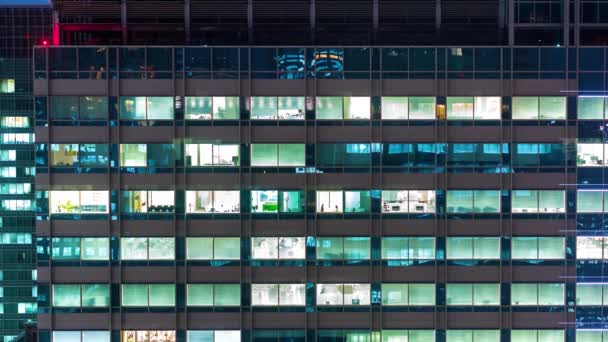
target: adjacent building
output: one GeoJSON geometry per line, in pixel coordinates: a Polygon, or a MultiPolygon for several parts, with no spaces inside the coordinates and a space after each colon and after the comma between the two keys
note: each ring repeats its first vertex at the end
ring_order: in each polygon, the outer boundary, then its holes
{"type": "Polygon", "coordinates": [[[34,150],[34,125],[32,87],[32,48],[50,37],[50,8],[48,3],[24,1],[0,2],[0,203],[0,340],[6,342],[11,341],[22,332],[26,323],[35,320],[37,295],[35,284],[36,277],[35,252],[35,233],[34,150]]]}

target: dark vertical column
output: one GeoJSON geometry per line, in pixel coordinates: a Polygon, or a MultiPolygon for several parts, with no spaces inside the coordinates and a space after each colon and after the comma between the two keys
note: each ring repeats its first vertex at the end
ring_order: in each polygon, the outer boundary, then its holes
{"type": "Polygon", "coordinates": [[[122,40],[123,44],[127,44],[128,40],[127,23],[127,0],[122,0],[121,5],[121,24],[122,40]]]}
{"type": "Polygon", "coordinates": [[[569,35],[570,29],[570,0],[564,0],[566,1],[562,1],[563,7],[562,29],[563,31],[563,46],[569,46],[570,44],[570,33],[569,35]]]}
{"type": "Polygon", "coordinates": [[[316,4],[315,0],[310,0],[309,9],[310,30],[310,40],[311,44],[315,44],[316,42],[316,36],[315,38],[316,30],[316,4]]]}
{"type": "Polygon", "coordinates": [[[253,37],[253,0],[248,0],[247,9],[247,15],[248,35],[248,40],[249,44],[252,44],[254,40],[253,37]]]}
{"type": "Polygon", "coordinates": [[[498,21],[497,23],[499,30],[498,38],[500,42],[500,44],[504,44],[504,31],[506,24],[506,10],[506,0],[499,0],[498,7],[498,21]]]}
{"type": "Polygon", "coordinates": [[[379,0],[373,0],[372,18],[373,30],[373,35],[372,40],[373,38],[373,43],[377,43],[378,41],[379,27],[379,0]]]}
{"type": "Polygon", "coordinates": [[[435,0],[435,34],[437,38],[439,38],[441,34],[441,21],[442,15],[441,0],[435,0]]]}
{"type": "Polygon", "coordinates": [[[185,0],[184,3],[184,18],[185,40],[188,45],[191,41],[191,1],[189,0],[185,0]]]}
{"type": "Polygon", "coordinates": [[[574,40],[573,44],[576,46],[580,46],[580,7],[581,5],[580,0],[574,0],[574,40]]]}
{"type": "Polygon", "coordinates": [[[508,12],[507,16],[508,24],[508,45],[512,46],[513,44],[514,46],[514,24],[515,8],[514,1],[516,0],[507,0],[508,2],[508,12]]]}

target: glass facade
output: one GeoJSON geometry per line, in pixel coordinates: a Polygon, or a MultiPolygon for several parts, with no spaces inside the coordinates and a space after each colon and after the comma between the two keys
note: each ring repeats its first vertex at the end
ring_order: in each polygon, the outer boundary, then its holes
{"type": "Polygon", "coordinates": [[[35,6],[5,6],[1,4],[0,10],[0,99],[0,341],[9,342],[23,334],[24,328],[35,322],[37,309],[35,216],[34,111],[33,101],[32,47],[50,36],[51,9],[42,4],[35,6]]]}
{"type": "MultiPolygon", "coordinates": [[[[31,203],[3,202],[5,206],[33,208],[37,221],[37,264],[42,278],[37,291],[41,341],[166,342],[316,341],[329,342],[592,342],[605,340],[605,262],[608,258],[608,236],[605,232],[606,98],[595,89],[593,79],[604,78],[604,70],[586,70],[588,50],[556,47],[446,48],[322,48],[202,47],[96,47],[54,47],[35,50],[35,116],[28,120],[6,119],[11,126],[30,124],[40,132],[35,143],[36,190],[22,180],[1,186],[2,193],[28,195],[31,203]],[[276,65],[287,53],[302,62],[300,68],[282,69],[276,65]],[[553,64],[534,63],[548,54],[553,64]],[[565,80],[577,91],[561,91],[565,80]],[[88,319],[70,323],[73,313],[88,319]]],[[[1,242],[16,245],[32,243],[32,236],[1,233],[1,242]]],[[[606,56],[606,48],[594,48],[597,55],[606,56]]],[[[15,158],[14,152],[3,152],[3,158],[15,158]]]]}

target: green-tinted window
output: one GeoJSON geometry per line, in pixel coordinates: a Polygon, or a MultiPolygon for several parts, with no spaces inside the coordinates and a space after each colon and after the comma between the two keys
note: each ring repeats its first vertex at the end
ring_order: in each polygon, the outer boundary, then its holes
{"type": "Polygon", "coordinates": [[[365,260],[370,258],[370,237],[344,237],[344,259],[351,260],[365,260]]]}
{"type": "Polygon", "coordinates": [[[511,299],[512,305],[523,306],[544,306],[548,305],[555,306],[559,306],[564,305],[564,285],[560,283],[515,283],[511,285],[511,299]]]}
{"type": "Polygon", "coordinates": [[[511,247],[511,255],[512,259],[528,259],[530,260],[538,258],[538,237],[513,237],[511,247]]]}
{"type": "Polygon", "coordinates": [[[241,289],[239,284],[214,284],[214,306],[240,306],[241,289]]]}
{"type": "Polygon", "coordinates": [[[120,165],[124,167],[147,167],[147,144],[120,144],[120,165]]]}
{"type": "Polygon", "coordinates": [[[265,96],[255,96],[250,98],[251,108],[251,119],[272,120],[276,120],[278,111],[278,104],[277,97],[265,96]]]}
{"type": "Polygon", "coordinates": [[[474,97],[447,97],[447,120],[473,120],[474,97]]]}
{"type": "Polygon", "coordinates": [[[305,144],[278,144],[278,165],[283,167],[288,166],[305,166],[305,144]]]}
{"type": "Polygon", "coordinates": [[[225,238],[219,237],[214,239],[214,259],[223,260],[236,260],[240,259],[240,238],[225,238]]]}
{"type": "Polygon", "coordinates": [[[409,120],[435,120],[436,116],[436,97],[409,97],[409,120]]]}
{"type": "Polygon", "coordinates": [[[382,120],[407,120],[409,111],[408,97],[385,96],[381,98],[381,102],[382,120]]]}
{"type": "Polygon", "coordinates": [[[191,120],[210,120],[212,117],[212,98],[204,96],[185,96],[185,118],[191,120]]]}
{"type": "Polygon", "coordinates": [[[146,97],[142,96],[137,97],[121,96],[120,99],[120,119],[141,120],[146,120],[147,106],[147,101],[146,97]]]}
{"type": "Polygon", "coordinates": [[[467,306],[472,305],[479,306],[500,305],[500,284],[478,283],[473,284],[467,283],[460,284],[454,283],[446,284],[446,301],[447,305],[458,306],[467,306]]]}
{"type": "Polygon", "coordinates": [[[174,116],[174,103],[172,97],[162,96],[164,97],[147,97],[147,120],[172,120],[174,116]]]}
{"type": "Polygon", "coordinates": [[[605,104],[605,100],[603,96],[599,96],[595,97],[593,96],[587,97],[583,96],[579,96],[577,100],[577,107],[578,119],[598,119],[600,120],[604,118],[605,104]]]}
{"type": "Polygon", "coordinates": [[[52,302],[54,307],[80,307],[81,303],[81,286],[73,284],[53,284],[53,298],[52,302]]]}
{"type": "Polygon", "coordinates": [[[512,237],[511,254],[512,259],[526,259],[530,260],[541,259],[563,259],[565,256],[565,249],[564,247],[565,241],[563,237],[512,237]]]}
{"type": "Polygon", "coordinates": [[[122,284],[122,306],[148,306],[148,284],[122,284]]]}
{"type": "Polygon", "coordinates": [[[187,284],[187,306],[213,306],[213,284],[187,284]]]}
{"type": "Polygon", "coordinates": [[[82,307],[110,307],[110,286],[107,284],[82,284],[82,307]]]}
{"type": "Polygon", "coordinates": [[[149,306],[175,306],[175,284],[149,284],[149,306]]]}
{"type": "Polygon", "coordinates": [[[367,213],[371,211],[371,192],[368,190],[361,191],[344,191],[344,213],[367,213]]]}
{"type": "Polygon", "coordinates": [[[316,97],[316,119],[321,119],[341,120],[343,117],[343,101],[342,97],[316,97]]]}
{"type": "Polygon", "coordinates": [[[538,97],[522,97],[514,96],[512,99],[512,119],[517,120],[537,120],[539,117],[539,101],[538,97]]]}
{"type": "Polygon", "coordinates": [[[53,260],[76,260],[80,259],[80,253],[81,243],[80,238],[68,237],[62,238],[52,238],[51,256],[53,260]]]}
{"type": "Polygon", "coordinates": [[[540,108],[539,117],[540,120],[562,120],[566,119],[566,97],[562,96],[540,96],[539,99],[540,108]]]}
{"type": "Polygon", "coordinates": [[[608,285],[604,284],[596,283],[576,283],[576,304],[583,306],[600,306],[604,305],[607,300],[608,302],[608,297],[604,298],[608,295],[608,285]]]}
{"type": "Polygon", "coordinates": [[[435,284],[419,284],[411,283],[409,284],[405,283],[401,284],[397,283],[386,283],[382,285],[382,305],[423,306],[425,305],[430,306],[435,305],[435,284]]]}
{"type": "Polygon", "coordinates": [[[576,342],[603,342],[608,339],[608,332],[601,330],[578,330],[577,328],[576,333],[576,342]]]}
{"type": "Polygon", "coordinates": [[[498,237],[448,237],[446,243],[446,254],[448,259],[498,259],[500,256],[500,248],[499,250],[500,240],[498,237]]]}
{"type": "Polygon", "coordinates": [[[604,212],[603,197],[604,199],[604,191],[582,191],[578,190],[577,193],[577,213],[599,213],[604,212]]]}
{"type": "Polygon", "coordinates": [[[251,166],[278,166],[278,148],[277,144],[251,144],[251,166]]]}
{"type": "Polygon", "coordinates": [[[446,342],[500,342],[500,330],[446,330],[446,342]]]}
{"type": "Polygon", "coordinates": [[[343,259],[344,255],[343,252],[343,238],[339,237],[317,237],[317,259],[343,259]]]}
{"type": "Polygon", "coordinates": [[[382,240],[381,253],[383,259],[400,259],[429,260],[435,258],[435,237],[383,237],[382,240]]]}
{"type": "Polygon", "coordinates": [[[186,237],[186,258],[189,260],[213,260],[213,238],[201,237],[186,237]]]}

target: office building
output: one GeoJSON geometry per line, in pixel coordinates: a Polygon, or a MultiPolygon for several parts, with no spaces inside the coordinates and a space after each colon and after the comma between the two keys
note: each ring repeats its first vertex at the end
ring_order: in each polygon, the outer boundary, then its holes
{"type": "Polygon", "coordinates": [[[38,318],[40,341],[447,341],[577,342],[603,341],[604,235],[605,99],[602,90],[606,48],[520,47],[442,48],[392,47],[353,48],[191,47],[97,47],[37,47],[34,57],[39,308],[38,318]]]}
{"type": "Polygon", "coordinates": [[[38,302],[38,340],[42,342],[311,342],[608,342],[604,296],[608,236],[604,224],[606,148],[606,48],[602,46],[604,25],[601,1],[251,1],[57,1],[53,3],[53,46],[37,46],[33,52],[38,302]]]}

